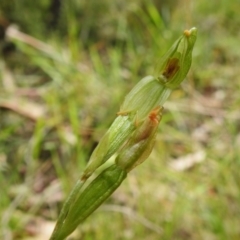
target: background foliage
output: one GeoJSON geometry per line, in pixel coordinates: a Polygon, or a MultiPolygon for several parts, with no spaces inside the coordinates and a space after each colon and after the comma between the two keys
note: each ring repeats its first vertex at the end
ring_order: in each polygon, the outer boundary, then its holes
{"type": "Polygon", "coordinates": [[[197,1],[184,0],[172,1],[127,0],[75,1],[48,0],[30,1],[1,0],[0,5],[0,210],[0,238],[5,240],[12,239],[48,239],[65,197],[70,190],[85,165],[92,151],[113,120],[126,93],[143,77],[154,73],[154,68],[159,58],[184,30],[196,25],[199,33],[193,57],[192,69],[181,89],[175,91],[166,105],[155,148],[149,159],[130,174],[124,183],[109,200],[74,233],[73,239],[153,239],[195,239],[229,239],[236,240],[240,238],[240,209],[239,205],[240,197],[240,154],[239,113],[240,63],[239,32],[240,18],[238,10],[240,6],[239,0],[197,1]]]}

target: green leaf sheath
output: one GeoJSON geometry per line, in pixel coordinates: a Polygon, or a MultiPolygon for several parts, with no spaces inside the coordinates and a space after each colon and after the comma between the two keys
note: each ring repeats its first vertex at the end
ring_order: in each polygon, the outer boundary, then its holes
{"type": "Polygon", "coordinates": [[[84,220],[104,202],[118,187],[122,182],[126,178],[127,172],[115,164],[106,169],[95,178],[78,197],[74,202],[70,208],[65,220],[62,225],[60,230],[58,228],[58,234],[50,240],[62,240],[66,237],[84,220]]]}
{"type": "Polygon", "coordinates": [[[122,104],[120,109],[120,113],[131,112],[137,112],[137,116],[138,120],[141,120],[145,118],[153,108],[163,104],[167,99],[172,91],[171,89],[165,87],[162,83],[158,81],[158,79],[152,76],[148,76],[139,81],[135,86],[129,93],[125,98],[123,104],[122,104]]]}
{"type": "Polygon", "coordinates": [[[57,237],[59,234],[59,229],[61,229],[63,224],[65,220],[67,215],[68,215],[69,210],[75,200],[80,193],[81,195],[81,189],[84,184],[84,182],[80,180],[78,180],[71,192],[67,199],[66,200],[63,205],[59,216],[55,227],[52,235],[50,239],[50,240],[55,239],[60,239],[57,237]]]}
{"type": "Polygon", "coordinates": [[[135,125],[133,120],[131,119],[134,117],[133,114],[132,115],[122,116],[118,116],[112,124],[111,126],[101,140],[98,145],[93,152],[88,163],[88,164],[85,169],[82,178],[83,180],[88,178],[94,171],[111,157],[119,148],[125,141],[129,136],[135,129],[135,125]]]}

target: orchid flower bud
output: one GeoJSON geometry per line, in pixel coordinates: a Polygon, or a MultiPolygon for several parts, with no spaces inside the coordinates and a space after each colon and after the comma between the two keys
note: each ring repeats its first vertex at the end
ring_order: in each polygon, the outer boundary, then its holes
{"type": "Polygon", "coordinates": [[[150,112],[148,116],[144,121],[135,131],[120,151],[119,155],[116,158],[116,164],[128,172],[144,161],[150,154],[153,148],[155,142],[158,126],[161,119],[163,107],[158,106],[150,112]]]}

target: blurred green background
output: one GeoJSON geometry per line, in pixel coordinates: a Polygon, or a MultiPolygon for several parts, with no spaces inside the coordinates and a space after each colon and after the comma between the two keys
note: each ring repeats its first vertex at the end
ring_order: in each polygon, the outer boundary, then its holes
{"type": "Polygon", "coordinates": [[[131,172],[123,184],[103,206],[83,223],[70,239],[103,240],[107,239],[190,240],[240,240],[240,234],[240,123],[240,67],[240,30],[239,0],[217,0],[207,1],[173,0],[169,1],[147,0],[103,0],[99,1],[87,0],[78,1],[44,0],[35,1],[27,0],[0,0],[0,207],[0,238],[4,240],[19,239],[48,239],[65,198],[79,176],[93,150],[114,119],[124,97],[135,84],[144,76],[154,74],[156,64],[169,47],[185,30],[194,26],[198,28],[198,37],[194,51],[192,68],[180,89],[174,91],[167,103],[154,150],[147,161],[131,172]]]}

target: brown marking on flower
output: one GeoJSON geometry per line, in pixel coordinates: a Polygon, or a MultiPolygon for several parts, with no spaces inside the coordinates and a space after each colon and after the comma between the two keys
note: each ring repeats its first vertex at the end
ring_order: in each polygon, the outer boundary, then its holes
{"type": "Polygon", "coordinates": [[[176,74],[180,67],[178,64],[179,63],[179,59],[177,58],[173,58],[169,59],[164,71],[164,72],[161,74],[167,78],[167,80],[171,78],[176,74]]]}
{"type": "Polygon", "coordinates": [[[157,125],[158,125],[161,118],[160,110],[161,112],[163,108],[164,107],[158,106],[152,110],[149,114],[149,116],[148,116],[152,124],[156,126],[157,125]]]}

